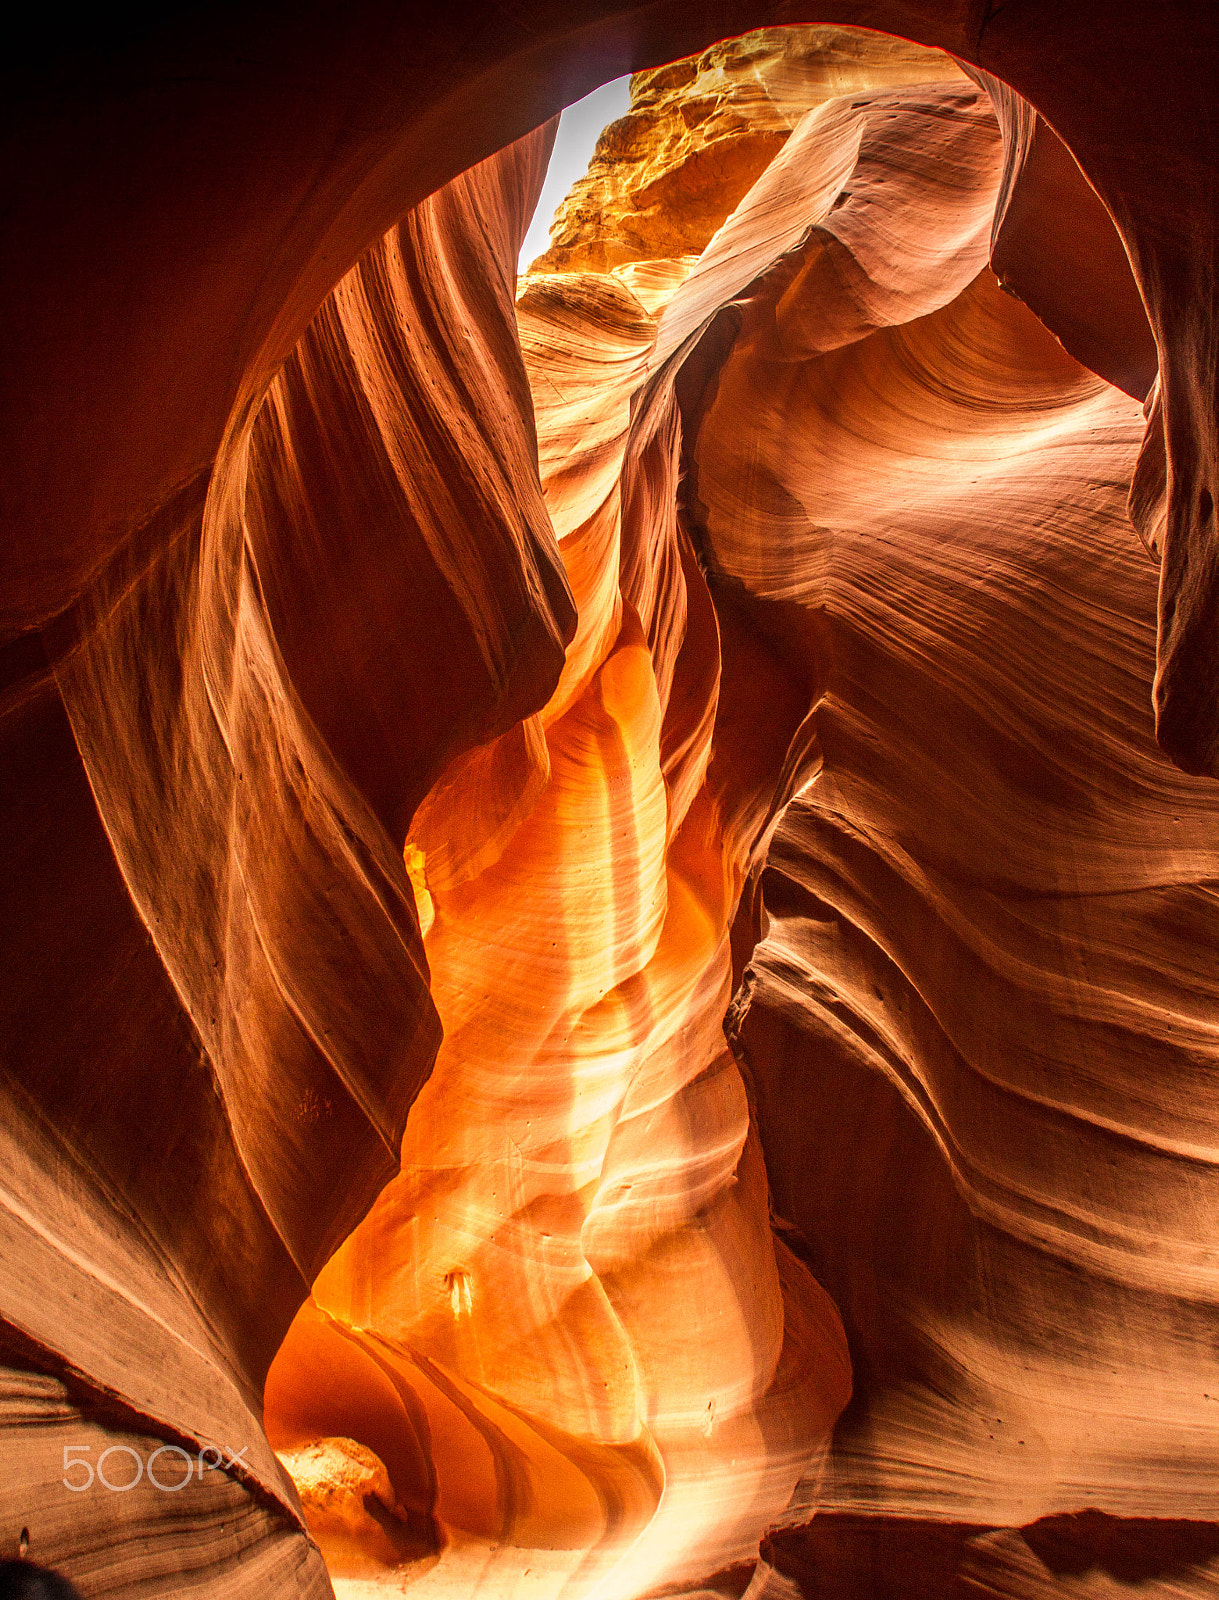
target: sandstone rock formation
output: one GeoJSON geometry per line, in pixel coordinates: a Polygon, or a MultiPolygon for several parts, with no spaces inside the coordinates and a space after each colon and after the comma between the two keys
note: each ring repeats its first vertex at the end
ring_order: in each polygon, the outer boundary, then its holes
{"type": "Polygon", "coordinates": [[[125,1592],[133,1571],[154,1586],[193,1566],[192,1550],[249,1499],[234,1592],[257,1592],[272,1573],[324,1594],[323,1564],[302,1538],[295,1493],[260,1430],[264,1374],[308,1285],[396,1168],[405,1112],[427,1073],[440,1036],[410,892],[394,839],[455,748],[512,724],[555,683],[574,615],[536,479],[532,417],[513,321],[511,261],[540,186],[549,136],[543,131],[421,204],[347,277],[273,384],[250,433],[217,466],[205,503],[178,496],[148,538],[123,546],[35,652],[10,649],[8,808],[28,909],[11,908],[13,971],[37,975],[11,1011],[4,1259],[17,1263],[5,1308],[17,1355],[41,1363],[54,1348],[69,1386],[13,1372],[11,1401],[25,1428],[5,1438],[7,1480],[38,1553],[74,1560],[87,1590],[125,1592]],[[237,1463],[214,1505],[192,1495],[173,1519],[138,1435],[161,1432],[205,1471],[237,1463]],[[98,1417],[122,1418],[121,1455],[94,1481],[98,1417]],[[111,967],[89,950],[100,928],[111,967]],[[94,1452],[66,1471],[75,1446],[94,1452]],[[442,674],[442,648],[461,658],[442,674]]]}
{"type": "MultiPolygon", "coordinates": [[[[1187,1279],[1132,1343],[1120,1279],[1145,1275],[1128,1243],[1086,1243],[1102,1226],[1081,1133],[1099,1114],[1062,1102],[1080,1073],[1127,1107],[1113,1034],[1130,1060],[1163,1043],[1169,991],[1112,1018],[1063,974],[1110,926],[1110,894],[1128,899],[1127,919],[1162,913],[1164,868],[1123,869],[1112,823],[1085,824],[1104,760],[1130,774],[1140,758],[1124,631],[1147,616],[1151,574],[1123,506],[1144,422],[1138,405],[1077,362],[986,266],[1028,166],[984,90],[957,82],[823,104],[746,196],[681,286],[641,303],[623,271],[531,275],[518,310],[538,421],[542,483],[581,620],[555,697],[535,721],[452,769],[417,817],[408,846],[432,904],[426,945],[446,1043],[408,1121],[403,1170],[322,1275],[270,1375],[268,1425],[284,1441],[350,1426],[347,1366],[326,1354],[337,1337],[363,1350],[416,1405],[414,1494],[453,1536],[497,1541],[492,1583],[504,1584],[543,1543],[580,1552],[566,1569],[599,1594],[628,1594],[747,1562],[767,1527],[823,1512],[1015,1527],[1101,1501],[1109,1512],[1206,1520],[1213,1444],[1198,1434],[1208,1315],[1189,1328],[1187,1279]],[[885,1269],[859,1230],[906,1223],[908,1276],[874,1290],[897,1304],[859,1313],[856,1397],[819,1483],[816,1421],[843,1403],[828,1345],[805,1345],[803,1388],[769,1379],[711,1308],[759,1311],[758,1248],[740,1226],[716,1246],[717,1185],[746,1172],[740,1127],[718,1180],[692,1137],[723,1143],[727,1125],[694,1106],[727,1076],[716,1024],[729,994],[726,914],[761,861],[778,806],[792,790],[761,884],[766,930],[733,1008],[733,1040],[750,1073],[781,1232],[778,1254],[788,1341],[807,1297],[786,1250],[836,1266],[848,1305],[885,1269]],[[1014,1327],[982,1305],[1070,1301],[1059,1281],[1071,1262],[1083,1272],[1089,1312],[1065,1361],[1042,1314],[1014,1327]],[[1150,1481],[1167,1428],[1158,1351],[1166,1336],[1183,1343],[1178,1458],[1193,1489],[1150,1481]],[[870,1138],[858,1131],[828,1201],[808,1177],[884,1084],[899,1098],[870,1138]],[[766,1411],[773,1498],[731,1487],[757,1466],[730,1425],[766,1411]],[[954,1208],[997,1241],[928,1281],[954,1208]],[[1109,734],[1069,777],[1059,767],[1100,692],[1116,701],[1109,734]],[[970,938],[983,908],[1005,892],[1054,904],[1039,932],[1027,906],[970,938]],[[1139,1384],[1142,1434],[1092,1431],[1139,1384]],[[482,1449],[504,1483],[493,1503],[469,1491],[482,1449]],[[862,903],[856,855],[870,847],[888,875],[862,903]],[[862,1078],[842,1098],[829,1084],[844,1052],[862,1078]],[[991,1130],[1003,1115],[1016,1162],[1007,1172],[991,1130]],[[940,1151],[915,1156],[920,1115],[940,1151]],[[711,1249],[701,1267],[688,1238],[695,1222],[711,1249]],[[1056,1108],[1062,1132],[1020,1118],[1056,1108]],[[944,834],[955,793],[958,860],[944,834]],[[955,931],[948,949],[929,942],[941,919],[955,931]],[[774,1459],[775,1421],[795,1443],[774,1459]],[[707,931],[691,939],[690,894],[707,931]],[[1101,692],[1097,656],[1118,674],[1101,692]],[[881,1171],[895,1190],[868,1197],[881,1171]],[[900,1193],[922,1184],[913,1215],[900,1193]]],[[[1152,806],[1186,810],[1193,850],[1219,843],[1209,784],[1151,778],[1152,806]]],[[[772,1571],[799,1571],[808,1538],[793,1530],[772,1545],[772,1571]]],[[[1076,338],[1081,287],[1039,303],[1076,338]]],[[[1187,917],[1179,957],[1204,984],[1205,948],[1187,917]]],[[[1127,1114],[1123,1138],[1146,1188],[1148,1154],[1127,1114]]],[[[1113,1168],[1111,1111],[1093,1159],[1113,1168]]],[[[1139,1005],[1124,966],[1107,987],[1139,1005]]],[[[1211,868],[1191,855],[1185,897],[1211,868]]],[[[1163,1096],[1183,1064],[1171,1039],[1163,1096]]],[[[1022,288],[1027,253],[1004,246],[1022,288]]],[[[1112,318],[1095,334],[1124,356],[1112,318]]],[[[665,245],[640,240],[655,275],[665,245]]]]}
{"type": "MultiPolygon", "coordinates": [[[[632,76],[630,110],[602,133],[587,175],[576,183],[556,214],[547,251],[529,267],[531,272],[582,271],[606,272],[618,265],[647,260],[696,258],[781,148],[801,118],[816,105],[851,92],[919,80],[926,73],[927,52],[902,41],[827,27],[795,27],[758,31],[717,43],[701,54],[632,76]]],[[[959,69],[944,60],[936,70],[947,77],[959,69]]]]}
{"type": "Polygon", "coordinates": [[[868,24],[929,46],[806,28],[714,45],[766,9],[540,7],[406,21],[363,5],[282,24],[252,7],[234,52],[225,17],[115,33],[104,62],[71,54],[9,102],[25,158],[7,267],[15,430],[2,713],[6,890],[0,1540],[69,1571],[87,1595],[440,1594],[814,1596],[1204,1596],[1218,1581],[1214,1484],[1215,858],[1213,584],[1213,196],[1207,188],[1215,17],[1156,8],[965,9],[816,7],[795,20],[868,24]],[[513,268],[561,102],[632,62],[653,69],[515,307],[513,268]]]}

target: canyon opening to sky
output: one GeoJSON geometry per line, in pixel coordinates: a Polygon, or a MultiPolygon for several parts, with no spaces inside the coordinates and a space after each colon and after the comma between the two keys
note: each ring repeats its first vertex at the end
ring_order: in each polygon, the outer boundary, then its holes
{"type": "Polygon", "coordinates": [[[1219,1593],[1219,968],[1214,359],[1216,169],[1207,136],[1217,54],[1210,8],[852,7],[717,10],[523,2],[437,15],[250,13],[240,49],[193,14],[48,67],[13,113],[34,243],[12,259],[14,529],[3,572],[5,937],[0,1186],[0,1552],[63,1570],[85,1596],[460,1600],[1200,1600],[1219,1593]],[[91,252],[55,233],[69,193],[91,252]]]}

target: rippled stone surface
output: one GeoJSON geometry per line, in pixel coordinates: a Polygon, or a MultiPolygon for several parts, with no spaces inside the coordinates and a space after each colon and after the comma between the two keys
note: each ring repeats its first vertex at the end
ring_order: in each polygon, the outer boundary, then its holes
{"type": "MultiPolygon", "coordinates": [[[[1168,765],[1154,734],[1189,773],[1214,767],[1212,18],[1137,7],[834,10],[953,50],[965,66],[879,37],[802,29],[712,47],[687,6],[621,17],[575,7],[396,21],[363,4],[283,30],[252,7],[235,38],[117,30],[95,68],[84,46],[11,110],[18,154],[7,258],[12,513],[3,555],[5,848],[2,1539],[70,1570],[88,1594],[327,1593],[317,1540],[343,1593],[769,1596],[1199,1596],[1213,1592],[1214,784],[1168,765]],[[559,103],[629,65],[646,65],[632,117],[564,218],[562,250],[513,302],[513,266],[559,103]],[[68,1486],[65,1450],[138,1468],[132,1488],[68,1486]],[[197,1465],[179,1493],[150,1476],[166,1447],[197,1465]]],[[[716,28],[772,20],[741,5],[716,28]]]]}

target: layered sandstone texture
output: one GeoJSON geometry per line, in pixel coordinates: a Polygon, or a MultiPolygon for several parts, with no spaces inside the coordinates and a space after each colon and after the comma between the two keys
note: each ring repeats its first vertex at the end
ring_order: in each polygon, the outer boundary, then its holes
{"type": "MultiPolygon", "coordinates": [[[[539,715],[452,765],[415,815],[406,847],[445,1042],[408,1118],[402,1170],[320,1276],[270,1372],[266,1419],[281,1452],[364,1431],[395,1461],[400,1501],[434,1517],[447,1549],[410,1575],[422,1595],[479,1584],[622,1597],[753,1570],[758,1584],[825,1583],[801,1526],[820,1508],[819,1540],[862,1514],[879,1530],[929,1520],[970,1529],[950,1581],[1038,1560],[1036,1533],[993,1548],[976,1536],[1098,1506],[1110,1517],[1205,1523],[1218,1439],[1205,1410],[1209,1313],[1190,1268],[1208,1233],[1179,1203],[1213,1110],[1165,1149],[1161,1123],[1174,1096],[1187,1117],[1213,1063],[1203,909],[1219,833],[1211,785],[1175,774],[1150,742],[1146,655],[1155,580],[1124,506],[1145,422],[1138,400],[1080,364],[1016,293],[1034,277],[1008,226],[1039,130],[1024,108],[931,57],[904,52],[906,87],[880,42],[876,88],[813,103],[695,261],[665,280],[660,228],[612,271],[532,272],[519,289],[518,322],[533,393],[543,490],[579,619],[555,693],[539,715]],[[834,1310],[801,1262],[834,1279],[854,1344],[850,1366],[834,1310]],[[1170,811],[1189,848],[1158,859],[1154,823],[1170,811]],[[1171,977],[1146,963],[1149,921],[1157,923],[1171,977]],[[740,965],[764,930],[733,1000],[731,921],[740,965]],[[1002,239],[1007,294],[988,262],[1002,239]],[[1162,1351],[1177,1344],[1170,1401],[1162,1351]]],[[[1041,305],[1076,343],[1090,297],[1058,284],[1041,305]]],[[[1140,342],[1110,320],[1106,362],[1138,387],[1140,342]]],[[[794,42],[781,33],[725,46],[743,74],[794,42]]],[[[372,1572],[334,1544],[312,1518],[339,1580],[372,1572]]],[[[665,70],[667,83],[703,81],[706,57],[665,70]]]]}
{"type": "Polygon", "coordinates": [[[363,5],[280,24],[247,7],[236,39],[123,23],[93,69],[83,44],[8,112],[23,154],[10,216],[43,220],[5,260],[19,429],[3,587],[4,1112],[0,1119],[0,1551],[63,1566],[88,1596],[294,1595],[733,1600],[1199,1600],[1219,1590],[1214,885],[1219,876],[1213,649],[1213,15],[1162,8],[822,8],[813,21],[887,26],[921,44],[824,25],[710,37],[775,19],[761,7],[601,9],[573,4],[410,22],[363,5]],[[646,66],[533,273],[514,276],[562,103],[629,65],[646,66]]]}

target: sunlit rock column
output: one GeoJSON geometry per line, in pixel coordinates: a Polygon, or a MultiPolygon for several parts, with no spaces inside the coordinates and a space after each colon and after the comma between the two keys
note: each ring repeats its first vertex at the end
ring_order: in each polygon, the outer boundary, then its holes
{"type": "MultiPolygon", "coordinates": [[[[639,619],[620,591],[620,470],[630,406],[656,331],[644,307],[614,279],[577,282],[523,312],[539,415],[544,477],[581,621],[561,681],[546,711],[452,767],[418,815],[406,850],[424,910],[427,956],[446,1041],[408,1122],[401,1173],[320,1277],[268,1387],[268,1423],[281,1446],[317,1433],[358,1438],[389,1464],[401,1503],[433,1512],[448,1537],[572,1552],[559,1566],[610,1595],[748,1558],[822,1448],[850,1384],[837,1316],[810,1276],[771,1239],[766,1181],[741,1079],[721,1033],[732,989],[727,934],[740,881],[700,778],[708,759],[718,678],[715,627],[691,631],[703,693],[684,697],[667,726],[687,733],[677,794],[662,774],[663,680],[639,619]],[[369,1427],[363,1414],[387,1388],[397,1399],[369,1427]]],[[[679,655],[687,632],[681,623],[665,648],[679,655]]]]}

